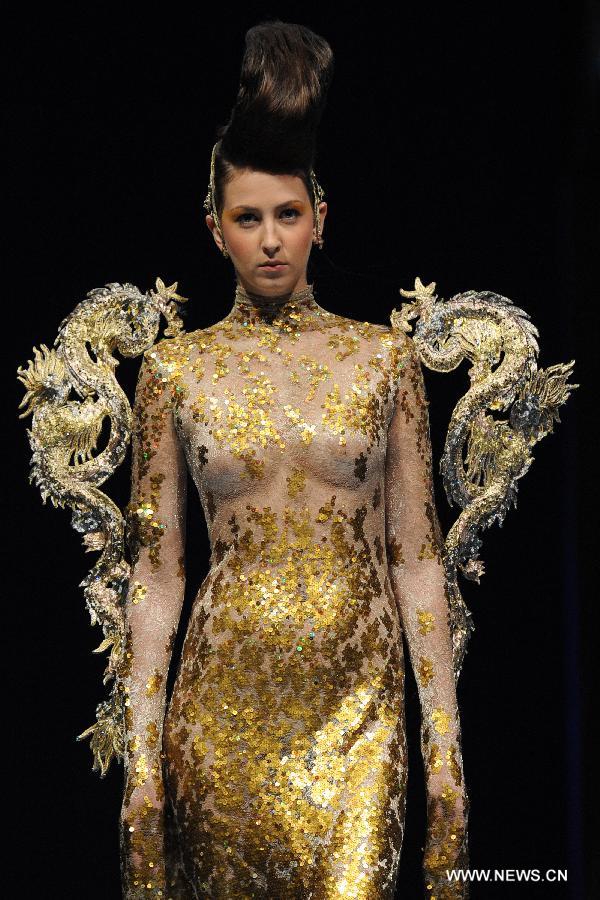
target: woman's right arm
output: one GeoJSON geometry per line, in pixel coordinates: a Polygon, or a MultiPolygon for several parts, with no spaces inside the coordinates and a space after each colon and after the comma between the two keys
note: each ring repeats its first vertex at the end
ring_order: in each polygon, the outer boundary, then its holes
{"type": "Polygon", "coordinates": [[[184,598],[185,580],[185,515],[187,483],[185,458],[174,425],[174,385],[160,365],[160,343],[144,353],[137,384],[133,412],[131,497],[125,514],[127,539],[131,556],[132,568],[126,605],[126,641],[123,667],[120,676],[125,706],[125,785],[120,821],[121,878],[124,900],[167,896],[164,847],[165,827],[165,792],[163,776],[162,737],[166,698],[166,679],[184,598]]]}

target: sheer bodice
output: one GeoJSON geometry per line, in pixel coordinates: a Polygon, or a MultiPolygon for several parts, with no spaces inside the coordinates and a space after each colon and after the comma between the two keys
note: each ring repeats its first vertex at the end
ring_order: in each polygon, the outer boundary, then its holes
{"type": "MultiPolygon", "coordinates": [[[[235,307],[222,323],[197,335],[200,344],[183,358],[178,347],[170,347],[171,382],[181,387],[180,396],[194,392],[193,403],[181,402],[175,413],[176,424],[205,512],[216,563],[235,538],[232,518],[243,531],[249,531],[257,547],[257,528],[274,556],[278,545],[282,563],[287,555],[281,540],[286,532],[290,550],[299,549],[303,540],[321,548],[323,564],[334,549],[334,534],[351,528],[349,520],[361,510],[354,529],[365,528],[383,551],[385,518],[382,492],[385,458],[385,433],[390,414],[392,384],[389,377],[389,329],[352,322],[324,311],[309,293],[279,309],[278,313],[250,312],[238,286],[235,307]]],[[[383,565],[383,552],[372,561],[375,567],[383,565]]]]}

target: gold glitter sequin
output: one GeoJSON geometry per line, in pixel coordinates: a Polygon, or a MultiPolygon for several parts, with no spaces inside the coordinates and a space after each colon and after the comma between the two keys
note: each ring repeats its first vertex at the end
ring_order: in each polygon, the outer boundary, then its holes
{"type": "Polygon", "coordinates": [[[159,690],[163,680],[162,672],[161,674],[157,668],[148,680],[146,686],[146,696],[150,697],[156,694],[159,690]]]}
{"type": "Polygon", "coordinates": [[[289,497],[294,498],[305,489],[306,475],[302,470],[294,466],[292,472],[286,479],[288,487],[287,491],[289,497]]]}
{"type": "Polygon", "coordinates": [[[448,733],[450,721],[450,715],[441,708],[435,708],[432,713],[431,717],[436,730],[439,734],[444,735],[448,733]]]}
{"type": "Polygon", "coordinates": [[[143,600],[146,595],[147,590],[147,586],[142,584],[138,581],[133,582],[133,588],[130,594],[131,602],[135,604],[139,603],[143,600]]]}
{"type": "Polygon", "coordinates": [[[430,612],[420,609],[417,611],[419,626],[419,630],[421,634],[426,635],[434,629],[435,625],[435,617],[430,612]]]}
{"type": "Polygon", "coordinates": [[[425,687],[429,685],[434,676],[433,665],[431,660],[423,656],[421,656],[419,660],[418,669],[418,676],[421,684],[425,687]]]}

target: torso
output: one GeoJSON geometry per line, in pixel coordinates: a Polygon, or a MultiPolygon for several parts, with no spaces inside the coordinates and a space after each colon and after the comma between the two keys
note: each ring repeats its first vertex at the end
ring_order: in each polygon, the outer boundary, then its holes
{"type": "Polygon", "coordinates": [[[250,321],[238,307],[214,326],[156,345],[166,374],[177,388],[176,427],[205,512],[211,543],[211,569],[196,598],[165,728],[167,767],[188,855],[187,867],[210,896],[306,896],[313,881],[325,892],[341,863],[369,873],[366,892],[378,884],[379,896],[390,896],[401,845],[404,793],[403,665],[400,620],[386,573],[384,480],[387,430],[393,412],[395,361],[390,328],[332,315],[311,300],[278,321],[250,321]],[[237,846],[246,863],[230,867],[225,846],[237,846]],[[378,847],[379,862],[360,856],[366,846],[378,847]],[[290,871],[290,859],[302,860],[305,867],[290,871]],[[350,834],[343,824],[358,817],[350,834]],[[247,872],[248,884],[240,883],[240,871],[247,872]],[[337,847],[335,867],[328,848],[337,847]],[[371,808],[372,821],[360,819],[371,808]]]}

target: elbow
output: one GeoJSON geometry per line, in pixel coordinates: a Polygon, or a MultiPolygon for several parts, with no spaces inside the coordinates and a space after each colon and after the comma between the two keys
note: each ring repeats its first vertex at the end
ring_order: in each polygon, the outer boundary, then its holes
{"type": "Polygon", "coordinates": [[[423,609],[435,610],[439,612],[448,607],[447,583],[444,566],[440,558],[429,559],[417,560],[411,563],[408,559],[402,567],[390,565],[388,569],[390,582],[395,599],[403,619],[407,621],[413,614],[418,616],[423,609]]]}
{"type": "Polygon", "coordinates": [[[182,555],[173,561],[154,561],[143,557],[132,567],[129,580],[130,590],[134,590],[137,585],[144,588],[146,592],[150,590],[167,591],[172,595],[183,592],[185,588],[186,578],[184,556],[182,555]]]}

